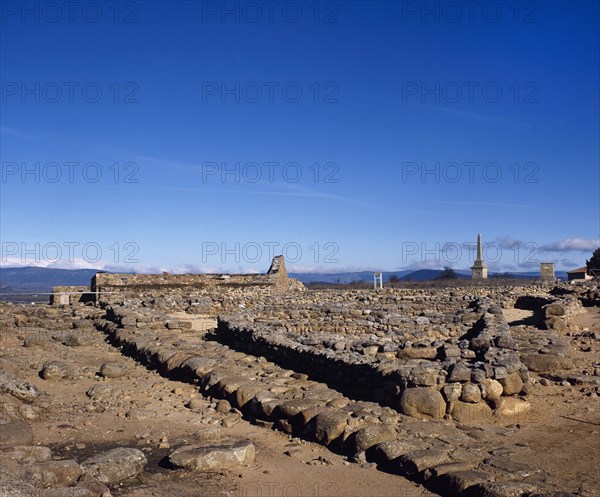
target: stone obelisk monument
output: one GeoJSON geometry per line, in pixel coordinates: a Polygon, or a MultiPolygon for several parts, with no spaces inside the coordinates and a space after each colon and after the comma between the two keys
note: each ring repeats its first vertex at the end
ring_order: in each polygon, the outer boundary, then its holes
{"type": "Polygon", "coordinates": [[[488,270],[482,256],[482,251],[481,238],[479,233],[477,239],[477,257],[471,269],[471,276],[473,280],[478,280],[487,279],[488,275],[488,270]]]}

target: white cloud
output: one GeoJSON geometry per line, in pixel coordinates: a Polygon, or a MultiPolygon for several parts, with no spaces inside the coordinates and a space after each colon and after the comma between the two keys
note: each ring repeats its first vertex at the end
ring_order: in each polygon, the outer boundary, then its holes
{"type": "Polygon", "coordinates": [[[0,263],[0,267],[34,267],[60,269],[93,269],[104,270],[108,264],[100,261],[93,263],[83,259],[75,258],[70,261],[57,260],[59,261],[41,259],[37,260],[29,258],[25,259],[21,257],[17,257],[3,256],[0,263]]]}
{"type": "Polygon", "coordinates": [[[600,246],[600,240],[594,240],[578,238],[569,238],[566,239],[548,243],[540,246],[540,251],[553,252],[567,252],[571,251],[588,252],[592,252],[600,246]]]}

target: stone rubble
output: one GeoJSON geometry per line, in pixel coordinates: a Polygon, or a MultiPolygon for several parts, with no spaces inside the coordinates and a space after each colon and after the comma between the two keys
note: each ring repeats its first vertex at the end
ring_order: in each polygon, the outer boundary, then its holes
{"type": "MultiPolygon", "coordinates": [[[[120,351],[166,376],[195,385],[203,396],[211,399],[210,408],[202,397],[189,399],[186,409],[219,413],[222,426],[231,426],[242,419],[319,443],[364,465],[375,463],[379,468],[407,477],[443,495],[502,497],[539,495],[548,497],[555,492],[543,470],[515,462],[503,454],[503,436],[515,430],[528,411],[529,371],[545,374],[549,380],[599,387],[600,365],[583,379],[572,374],[574,364],[564,332],[584,305],[600,305],[598,288],[575,289],[540,285],[534,298],[514,287],[451,289],[431,293],[425,290],[341,291],[301,291],[298,287],[289,293],[249,292],[247,288],[201,289],[189,293],[177,287],[161,296],[151,288],[109,296],[99,307],[73,306],[72,328],[57,332],[44,327],[53,311],[39,311],[39,318],[11,317],[25,347],[42,347],[53,341],[69,347],[86,345],[86,337],[101,330],[120,351]],[[515,307],[532,310],[540,326],[508,325],[501,309],[515,307]],[[511,421],[507,428],[490,428],[488,421],[511,421]],[[210,316],[199,330],[197,317],[210,316]]],[[[0,420],[0,496],[38,495],[41,487],[58,496],[68,487],[71,495],[108,497],[108,487],[141,475],[148,461],[142,451],[127,446],[102,452],[80,462],[71,459],[53,460],[50,448],[35,446],[28,416],[35,418],[47,407],[43,392],[19,377],[19,370],[5,357],[0,357],[0,393],[3,399],[0,420]]],[[[171,448],[168,440],[157,440],[169,453],[171,467],[194,471],[219,470],[253,463],[256,449],[250,440],[227,440],[215,427],[199,431],[193,443],[171,448]]],[[[92,406],[100,411],[119,402],[118,394],[107,380],[128,375],[119,364],[104,362],[98,370],[74,371],[64,361],[52,359],[36,369],[45,381],[62,381],[76,375],[98,375],[99,381],[86,391],[92,406]]],[[[129,419],[143,419],[154,414],[139,406],[126,411],[129,419]]],[[[581,341],[600,339],[584,332],[579,334],[581,341]]],[[[329,464],[317,459],[310,464],[329,464]]]]}

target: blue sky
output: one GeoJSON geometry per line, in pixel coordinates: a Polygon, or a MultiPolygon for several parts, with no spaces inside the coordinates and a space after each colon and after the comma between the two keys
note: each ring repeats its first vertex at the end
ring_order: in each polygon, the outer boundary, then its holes
{"type": "Polygon", "coordinates": [[[265,271],[273,254],[284,253],[291,268],[301,271],[395,270],[407,267],[470,267],[476,235],[481,232],[491,270],[536,270],[542,260],[567,270],[584,264],[600,240],[600,80],[599,2],[483,2],[472,8],[469,2],[281,2],[269,8],[265,2],[79,2],[3,2],[0,38],[2,87],[0,116],[2,264],[117,268],[138,271],[265,271]]]}

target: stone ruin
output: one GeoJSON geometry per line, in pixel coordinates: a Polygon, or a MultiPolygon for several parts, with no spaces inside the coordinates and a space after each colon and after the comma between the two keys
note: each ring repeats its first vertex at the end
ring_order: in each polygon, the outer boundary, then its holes
{"type": "Polygon", "coordinates": [[[533,350],[531,343],[542,344],[542,337],[513,337],[501,307],[518,307],[536,311],[540,326],[554,332],[564,329],[570,317],[581,310],[580,300],[571,296],[551,296],[543,284],[525,289],[475,287],[465,291],[439,290],[433,294],[426,290],[387,289],[376,292],[361,290],[344,291],[324,290],[305,291],[301,283],[288,279],[283,258],[277,257],[266,275],[150,275],[97,274],[91,288],[100,294],[100,304],[108,309],[116,325],[143,327],[155,322],[166,329],[186,331],[192,325],[183,318],[174,321],[168,314],[178,312],[218,318],[213,338],[229,347],[267,360],[324,382],[349,396],[390,406],[404,414],[423,419],[453,419],[459,422],[481,422],[509,414],[523,414],[530,408],[526,400],[529,381],[528,366],[540,362],[537,356],[541,349],[548,364],[567,364],[558,334],[546,333],[546,343],[533,350]],[[519,348],[533,351],[523,359],[518,352],[519,348]]]}
{"type": "Polygon", "coordinates": [[[424,419],[453,419],[459,422],[491,420],[495,416],[526,412],[530,369],[542,371],[569,364],[568,353],[558,334],[581,309],[580,296],[549,292],[552,287],[545,283],[524,287],[475,287],[458,290],[383,289],[377,292],[362,290],[314,290],[307,293],[301,283],[288,277],[283,256],[276,256],[266,274],[193,274],[173,275],[96,273],[90,287],[55,287],[54,304],[66,304],[65,295],[70,295],[69,302],[91,295],[119,327],[156,327],[184,331],[192,327],[185,319],[174,319],[168,315],[177,312],[215,317],[214,339],[236,350],[258,356],[326,383],[350,396],[387,405],[406,415],[424,419]],[[512,307],[534,311],[534,317],[547,333],[537,336],[530,331],[514,336],[503,314],[502,308],[512,307]]]}
{"type": "MultiPolygon", "coordinates": [[[[600,289],[597,285],[573,288],[567,285],[543,283],[521,287],[491,286],[439,289],[307,290],[298,282],[287,277],[284,258],[276,258],[265,275],[142,275],[98,274],[85,292],[95,296],[91,306],[74,305],[80,315],[88,307],[93,326],[106,334],[110,342],[135,359],[165,376],[195,384],[205,396],[229,402],[232,408],[254,423],[323,444],[335,451],[351,454],[358,461],[369,460],[447,495],[454,495],[467,488],[478,496],[526,495],[545,486],[522,482],[505,459],[491,455],[503,442],[491,435],[481,441],[464,427],[502,422],[512,426],[526,421],[531,371],[569,381],[574,365],[563,333],[584,305],[600,306],[600,289]],[[530,310],[527,326],[507,322],[504,309],[530,310]]],[[[61,286],[53,303],[60,305],[61,286]]],[[[574,382],[585,382],[587,378],[573,377],[574,382]]]]}
{"type": "Polygon", "coordinates": [[[206,293],[208,291],[218,291],[236,289],[246,292],[269,295],[296,290],[301,290],[304,286],[298,281],[288,277],[283,256],[275,256],[266,274],[138,274],[98,272],[92,279],[89,287],[79,286],[58,286],[53,288],[50,303],[56,305],[64,305],[73,303],[117,299],[121,297],[142,298],[147,295],[162,294],[182,294],[189,295],[206,293]]]}

